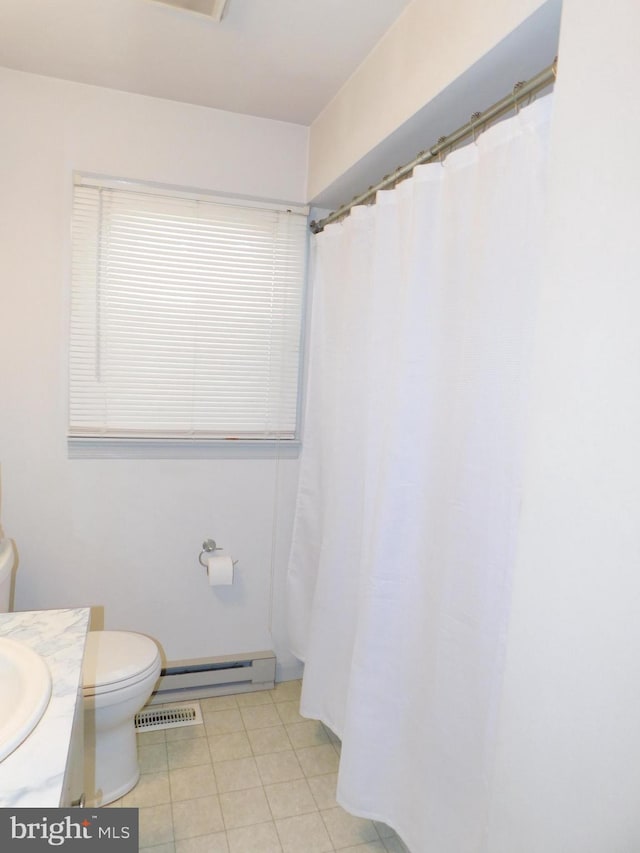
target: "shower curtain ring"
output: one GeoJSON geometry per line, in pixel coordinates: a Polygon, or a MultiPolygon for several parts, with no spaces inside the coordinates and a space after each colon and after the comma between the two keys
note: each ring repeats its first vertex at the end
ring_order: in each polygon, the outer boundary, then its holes
{"type": "Polygon", "coordinates": [[[515,83],[512,91],[512,95],[514,103],[515,111],[518,115],[520,107],[520,102],[518,98],[518,92],[525,86],[525,81],[519,81],[515,83]]]}
{"type": "Polygon", "coordinates": [[[438,138],[437,143],[434,147],[430,152],[433,156],[437,155],[441,166],[444,166],[444,161],[446,156],[445,151],[444,144],[448,138],[446,136],[442,136],[438,138]]]}
{"type": "Polygon", "coordinates": [[[480,118],[481,118],[482,114],[481,112],[474,112],[471,116],[470,121],[472,128],[472,132],[473,142],[475,143],[477,139],[476,132],[476,125],[480,118]]]}

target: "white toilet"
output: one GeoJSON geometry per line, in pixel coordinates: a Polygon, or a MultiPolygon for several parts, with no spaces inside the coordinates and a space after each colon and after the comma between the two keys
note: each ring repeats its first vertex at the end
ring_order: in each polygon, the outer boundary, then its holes
{"type": "Polygon", "coordinates": [[[146,636],[128,631],[106,631],[88,632],[83,665],[84,730],[84,775],[85,801],[88,806],[101,806],[113,802],[133,788],[139,779],[140,772],[137,757],[134,717],[147,701],[160,674],[161,661],[157,644],[146,636]]]}
{"type": "MultiPolygon", "coordinates": [[[[160,673],[161,661],[158,647],[154,641],[144,635],[122,631],[99,631],[87,633],[83,667],[84,736],[84,792],[86,806],[102,806],[114,801],[132,789],[139,779],[134,718],[149,698],[160,673]]],[[[3,538],[0,542],[0,612],[8,612],[14,554],[12,542],[3,538]]]]}

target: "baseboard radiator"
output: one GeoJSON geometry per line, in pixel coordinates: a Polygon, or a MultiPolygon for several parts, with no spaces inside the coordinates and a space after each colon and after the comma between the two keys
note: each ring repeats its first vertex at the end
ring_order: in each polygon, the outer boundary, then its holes
{"type": "Polygon", "coordinates": [[[273,688],[275,684],[276,657],[272,651],[262,651],[234,656],[223,656],[207,659],[203,658],[170,662],[162,670],[149,704],[183,701],[273,688]]]}

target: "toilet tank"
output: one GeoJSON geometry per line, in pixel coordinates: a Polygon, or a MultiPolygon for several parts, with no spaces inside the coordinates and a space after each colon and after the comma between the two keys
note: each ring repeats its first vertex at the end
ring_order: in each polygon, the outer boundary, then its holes
{"type": "Polygon", "coordinates": [[[12,573],[14,562],[14,552],[12,540],[7,539],[0,539],[0,612],[9,612],[9,607],[12,573]]]}

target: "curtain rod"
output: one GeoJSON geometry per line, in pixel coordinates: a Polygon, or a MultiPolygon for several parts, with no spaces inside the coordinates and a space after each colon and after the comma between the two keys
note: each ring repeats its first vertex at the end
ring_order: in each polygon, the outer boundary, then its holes
{"type": "Polygon", "coordinates": [[[377,184],[341,206],[324,218],[310,223],[310,229],[315,234],[320,232],[329,224],[347,216],[352,208],[363,203],[373,203],[377,192],[391,187],[410,176],[415,167],[430,162],[451,149],[457,144],[483,131],[489,123],[518,108],[525,99],[532,97],[552,84],[557,77],[557,56],[553,63],[529,80],[516,83],[512,92],[482,112],[474,113],[469,121],[450,134],[439,138],[437,144],[426,150],[421,152],[409,163],[400,167],[385,177],[377,184]]]}

